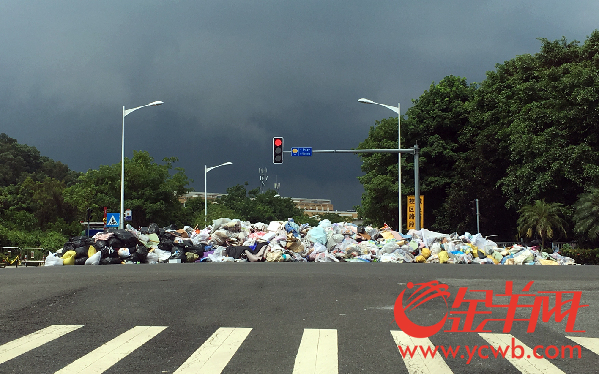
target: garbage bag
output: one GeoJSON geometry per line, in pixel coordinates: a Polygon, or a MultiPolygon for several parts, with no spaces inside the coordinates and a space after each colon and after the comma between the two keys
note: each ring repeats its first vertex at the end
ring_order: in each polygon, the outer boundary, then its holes
{"type": "Polygon", "coordinates": [[[184,250],[178,249],[174,249],[176,250],[173,250],[169,259],[180,260],[182,261],[180,262],[185,262],[186,258],[186,253],[184,250]]]}
{"type": "Polygon", "coordinates": [[[92,256],[99,251],[92,245],[91,244],[88,248],[87,255],[88,258],[92,256]]]}
{"type": "Polygon", "coordinates": [[[158,243],[158,248],[164,251],[166,251],[170,252],[173,248],[174,245],[173,240],[165,238],[161,238],[159,244],[158,243]]]}
{"type": "Polygon", "coordinates": [[[440,264],[441,263],[447,263],[448,259],[449,259],[449,255],[448,255],[447,251],[440,251],[438,254],[440,264]]]}
{"type": "Polygon", "coordinates": [[[136,248],[135,255],[138,262],[146,262],[149,251],[144,245],[138,245],[136,248]]]}
{"type": "Polygon", "coordinates": [[[79,237],[74,237],[69,240],[69,242],[71,242],[75,248],[79,247],[86,246],[93,243],[93,239],[87,236],[77,236],[79,237]]]}
{"type": "Polygon", "coordinates": [[[186,255],[186,261],[184,262],[190,263],[194,262],[200,258],[198,255],[192,252],[187,252],[186,255]]]}
{"type": "Polygon", "coordinates": [[[171,256],[171,252],[162,250],[157,248],[152,251],[158,255],[158,261],[161,262],[166,262],[171,256]]]}
{"type": "Polygon", "coordinates": [[[127,230],[124,229],[114,230],[114,236],[123,243],[122,247],[128,247],[126,248],[135,247],[138,243],[139,245],[139,241],[135,235],[131,232],[127,230]]]}
{"type": "Polygon", "coordinates": [[[76,252],[74,251],[67,251],[67,252],[63,254],[62,258],[63,262],[63,265],[73,265],[75,264],[75,260],[76,252]]]}
{"type": "Polygon", "coordinates": [[[107,257],[109,258],[102,258],[100,261],[100,265],[120,264],[121,264],[122,260],[120,258],[116,257],[117,258],[111,257],[107,257]]]}
{"type": "Polygon", "coordinates": [[[314,243],[318,242],[319,243],[323,245],[326,245],[327,241],[327,236],[325,230],[321,227],[315,227],[310,230],[307,235],[307,239],[314,243]]]}
{"type": "Polygon", "coordinates": [[[148,234],[158,234],[159,232],[159,226],[155,223],[151,223],[148,227],[148,234]]]}
{"type": "Polygon", "coordinates": [[[127,258],[131,256],[131,254],[129,248],[121,248],[118,250],[118,254],[120,258],[127,258]]]}
{"type": "Polygon", "coordinates": [[[252,249],[248,246],[230,246],[226,248],[226,255],[227,257],[231,257],[237,259],[241,258],[243,253],[247,250],[251,250],[252,249]]]}
{"type": "Polygon", "coordinates": [[[146,259],[147,263],[152,264],[158,263],[159,259],[158,254],[152,251],[151,253],[150,251],[146,257],[146,259]]]}
{"type": "Polygon", "coordinates": [[[89,247],[86,245],[84,246],[75,248],[74,251],[76,252],[75,259],[78,259],[84,257],[88,257],[87,255],[89,247]]]}
{"type": "Polygon", "coordinates": [[[104,258],[115,258],[119,257],[118,254],[118,249],[114,249],[111,247],[105,247],[100,250],[101,254],[102,253],[101,257],[104,258]]]}
{"type": "Polygon", "coordinates": [[[85,265],[86,261],[87,261],[88,257],[83,257],[79,258],[76,258],[74,262],[75,265],[85,265]]]}
{"type": "Polygon", "coordinates": [[[50,252],[45,261],[45,266],[62,266],[63,264],[63,259],[50,252]]]}
{"type": "Polygon", "coordinates": [[[98,251],[93,255],[88,258],[85,262],[85,265],[99,265],[101,258],[101,252],[98,251]]]}

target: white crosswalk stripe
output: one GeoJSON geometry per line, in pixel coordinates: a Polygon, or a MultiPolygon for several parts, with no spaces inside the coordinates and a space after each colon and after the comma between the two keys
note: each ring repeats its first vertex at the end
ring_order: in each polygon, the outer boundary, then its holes
{"type": "Polygon", "coordinates": [[[565,373],[545,358],[536,358],[532,349],[527,346],[510,334],[483,333],[479,333],[480,336],[493,346],[498,347],[505,347],[510,346],[510,347],[505,354],[505,359],[507,360],[515,367],[523,373],[528,374],[545,374],[549,373],[554,374],[565,373]],[[514,357],[512,355],[512,345],[516,347],[513,352],[518,356],[514,357]],[[518,353],[516,353],[517,347],[515,346],[522,346],[522,352],[518,348],[518,353]]]}
{"type": "MultiPolygon", "coordinates": [[[[429,356],[425,358],[420,350],[416,349],[412,357],[408,353],[402,357],[407,369],[410,374],[419,374],[430,373],[449,374],[453,373],[447,364],[439,354],[433,357],[429,356]]],[[[434,350],[434,346],[429,338],[415,338],[408,335],[402,331],[390,331],[397,346],[413,348],[426,347],[430,347],[434,350]]]]}
{"type": "Polygon", "coordinates": [[[315,373],[329,374],[338,373],[338,353],[337,330],[333,329],[304,329],[304,331],[295,361],[293,374],[317,374],[315,373]]]}
{"type": "Polygon", "coordinates": [[[0,364],[19,356],[42,345],[47,343],[79,328],[83,327],[83,325],[53,325],[0,346],[0,364]]]}
{"type": "MultiPolygon", "coordinates": [[[[479,347],[476,357],[482,357],[490,368],[503,360],[506,369],[510,365],[521,373],[531,374],[564,373],[550,361],[565,349],[567,358],[571,352],[577,359],[582,346],[599,356],[599,338],[565,336],[577,344],[561,346],[559,353],[557,346],[541,346],[529,347],[510,334],[480,333],[478,338],[475,334],[469,335],[479,340],[474,347],[479,347]],[[480,338],[488,342],[489,346],[481,345],[480,338]],[[488,360],[481,356],[481,350],[488,360]]],[[[87,373],[103,373],[166,329],[168,326],[136,326],[90,352],[59,370],[58,374],[87,373]]],[[[205,373],[218,374],[222,372],[236,354],[251,332],[252,328],[219,328],[194,352],[177,368],[172,368],[175,374],[205,373]]],[[[421,374],[432,373],[449,374],[453,372],[445,359],[449,358],[449,365],[464,365],[456,361],[456,358],[466,359],[465,354],[461,355],[456,351],[445,350],[448,346],[435,346],[430,339],[413,338],[401,331],[389,331],[409,374],[421,374]]],[[[304,329],[294,362],[293,374],[311,374],[322,373],[333,374],[339,372],[339,356],[337,329],[304,329]]],[[[80,329],[84,325],[53,325],[0,346],[0,364],[14,365],[18,361],[7,362],[75,330],[80,329]]],[[[76,337],[79,333],[68,336],[76,337]]]]}
{"type": "Polygon", "coordinates": [[[168,327],[164,326],[136,326],[77,360],[56,373],[57,374],[90,373],[97,374],[102,373],[168,327]]]}
{"type": "Polygon", "coordinates": [[[568,336],[567,337],[567,338],[586,348],[594,353],[599,355],[599,338],[578,337],[568,336]]]}
{"type": "Polygon", "coordinates": [[[250,328],[219,328],[214,334],[179,367],[175,374],[188,374],[195,373],[218,374],[223,370],[252,329],[250,328]]]}

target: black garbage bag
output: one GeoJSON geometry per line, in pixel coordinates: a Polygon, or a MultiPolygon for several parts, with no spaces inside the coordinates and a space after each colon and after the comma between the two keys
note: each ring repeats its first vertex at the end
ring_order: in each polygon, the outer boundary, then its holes
{"type": "Polygon", "coordinates": [[[140,227],[139,231],[140,231],[141,234],[146,235],[150,234],[149,229],[148,227],[140,227]]]}
{"type": "Polygon", "coordinates": [[[251,248],[247,246],[230,246],[226,248],[226,256],[228,257],[232,257],[236,259],[240,259],[245,250],[250,250],[251,252],[251,248]]]}
{"type": "Polygon", "coordinates": [[[74,237],[69,240],[73,244],[75,248],[84,246],[92,244],[95,240],[87,236],[77,236],[79,237],[74,237]]]}
{"type": "Polygon", "coordinates": [[[139,262],[146,262],[148,253],[149,253],[148,248],[143,245],[138,245],[134,254],[137,258],[139,262]]]}
{"type": "Polygon", "coordinates": [[[165,251],[172,251],[174,245],[173,240],[164,238],[161,238],[159,244],[158,243],[158,248],[165,251]]]}
{"type": "Polygon", "coordinates": [[[160,229],[158,225],[155,223],[151,223],[148,227],[148,234],[158,234],[160,229]]]}
{"type": "Polygon", "coordinates": [[[118,257],[114,258],[115,257],[109,257],[107,258],[102,258],[100,261],[100,265],[121,264],[122,260],[118,257]]]}
{"type": "Polygon", "coordinates": [[[117,258],[119,257],[118,253],[118,249],[114,249],[111,247],[104,247],[100,249],[101,253],[101,258],[117,258]]]}
{"type": "Polygon", "coordinates": [[[193,241],[192,243],[191,239],[186,239],[178,238],[174,244],[174,245],[180,248],[186,249],[194,247],[193,246],[193,241]]]}
{"type": "Polygon", "coordinates": [[[114,236],[110,238],[109,238],[107,242],[108,242],[108,246],[113,248],[116,249],[125,247],[124,243],[116,237],[114,236]]]}
{"type": "Polygon", "coordinates": [[[140,243],[136,236],[132,233],[127,230],[121,229],[115,231],[114,236],[119,240],[120,240],[124,247],[130,248],[135,246],[140,243]]]}
{"type": "Polygon", "coordinates": [[[178,259],[182,261],[180,262],[186,262],[186,253],[184,250],[177,248],[171,252],[171,256],[170,259],[178,259]]]}
{"type": "Polygon", "coordinates": [[[64,244],[63,249],[63,253],[66,253],[64,252],[75,250],[75,247],[73,243],[72,242],[68,242],[64,244]]]}
{"type": "Polygon", "coordinates": [[[191,248],[187,249],[187,252],[191,252],[198,255],[200,259],[201,258],[202,258],[204,254],[204,247],[202,246],[192,246],[191,248]]]}
{"type": "Polygon", "coordinates": [[[78,247],[73,250],[76,252],[75,259],[76,259],[88,256],[89,246],[81,246],[83,247],[78,247]]]}
{"type": "Polygon", "coordinates": [[[94,242],[93,245],[97,250],[100,250],[101,248],[109,246],[108,241],[106,240],[98,240],[94,242]]]}
{"type": "Polygon", "coordinates": [[[85,257],[77,258],[75,260],[74,264],[77,265],[85,265],[85,261],[86,262],[88,258],[86,255],[85,257]]]}

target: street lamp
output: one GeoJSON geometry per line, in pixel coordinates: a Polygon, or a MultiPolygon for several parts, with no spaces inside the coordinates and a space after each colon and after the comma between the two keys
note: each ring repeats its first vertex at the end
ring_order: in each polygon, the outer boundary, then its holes
{"type": "Polygon", "coordinates": [[[125,109],[125,106],[123,106],[122,136],[122,146],[121,169],[121,189],[120,212],[119,229],[124,229],[124,149],[125,119],[127,115],[141,108],[151,106],[158,106],[164,103],[161,101],[155,101],[148,104],[134,108],[130,109],[125,109]]]}
{"type": "MultiPolygon", "coordinates": [[[[398,153],[398,233],[402,231],[402,205],[401,182],[401,153],[398,153]]],[[[357,102],[368,104],[374,104],[382,106],[387,108],[397,113],[398,117],[398,144],[397,148],[400,149],[400,131],[401,125],[400,104],[398,103],[397,107],[379,103],[373,101],[365,98],[360,98],[357,102]]],[[[416,199],[417,203],[419,201],[419,197],[417,195],[416,199]]]]}
{"type": "Polygon", "coordinates": [[[205,164],[205,186],[204,190],[205,210],[205,226],[207,226],[207,177],[207,173],[212,170],[219,167],[232,164],[232,162],[226,162],[224,163],[216,166],[210,167],[208,168],[205,164]]]}

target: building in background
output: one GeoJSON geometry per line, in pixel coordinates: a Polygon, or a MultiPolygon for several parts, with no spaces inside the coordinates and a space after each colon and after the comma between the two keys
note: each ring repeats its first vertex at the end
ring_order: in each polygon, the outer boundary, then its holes
{"type": "MultiPolygon", "coordinates": [[[[337,214],[343,217],[350,217],[357,220],[357,211],[335,211],[331,200],[327,199],[291,198],[297,207],[303,210],[308,216],[312,216],[327,213],[337,214]]],[[[181,203],[185,204],[188,199],[199,197],[203,199],[204,197],[204,193],[195,191],[196,192],[190,192],[180,197],[181,203]]],[[[217,198],[227,194],[215,193],[207,193],[207,201],[213,201],[217,198]]]]}

